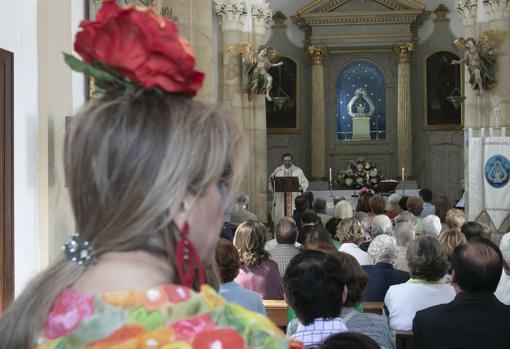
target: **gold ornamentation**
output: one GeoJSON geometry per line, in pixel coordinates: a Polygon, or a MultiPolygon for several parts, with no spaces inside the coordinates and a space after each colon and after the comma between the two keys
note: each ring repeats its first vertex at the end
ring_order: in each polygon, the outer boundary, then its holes
{"type": "Polygon", "coordinates": [[[414,44],[412,43],[405,43],[403,44],[398,44],[394,45],[394,49],[400,62],[408,62],[410,59],[412,52],[414,49],[414,44]]]}
{"type": "Polygon", "coordinates": [[[307,49],[311,59],[312,65],[322,65],[326,50],[324,47],[316,46],[311,46],[307,49]]]}

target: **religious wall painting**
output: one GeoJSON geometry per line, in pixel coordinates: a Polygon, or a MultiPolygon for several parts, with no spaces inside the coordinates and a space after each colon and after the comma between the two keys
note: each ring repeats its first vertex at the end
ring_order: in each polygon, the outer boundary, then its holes
{"type": "Polygon", "coordinates": [[[348,64],[343,68],[338,77],[336,86],[337,102],[337,141],[353,141],[384,140],[386,136],[386,87],[384,75],[378,65],[368,60],[356,60],[348,64]]]}
{"type": "Polygon", "coordinates": [[[424,100],[425,130],[458,130],[462,129],[462,118],[463,108],[462,103],[453,103],[453,97],[457,98],[463,94],[463,85],[462,81],[463,73],[460,65],[452,64],[452,61],[459,60],[459,56],[453,53],[445,51],[438,51],[426,57],[424,65],[424,81],[425,85],[424,89],[425,93],[424,100]]]}
{"type": "Polygon", "coordinates": [[[272,101],[266,101],[266,121],[268,133],[276,134],[279,133],[297,133],[299,125],[299,105],[298,101],[300,100],[298,86],[300,86],[299,68],[298,63],[289,57],[279,56],[279,60],[283,61],[283,65],[270,68],[268,72],[273,78],[272,101]]]}

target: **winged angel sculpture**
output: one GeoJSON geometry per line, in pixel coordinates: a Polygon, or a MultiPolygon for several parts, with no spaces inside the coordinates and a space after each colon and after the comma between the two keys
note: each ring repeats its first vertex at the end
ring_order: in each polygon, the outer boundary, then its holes
{"type": "Polygon", "coordinates": [[[245,42],[239,44],[233,45],[228,48],[229,53],[233,55],[237,55],[241,54],[243,64],[248,77],[248,83],[246,89],[247,90],[250,100],[254,94],[264,95],[268,101],[272,101],[270,94],[273,82],[273,77],[267,72],[271,67],[275,67],[283,65],[282,61],[274,63],[277,59],[277,55],[275,50],[269,46],[263,45],[258,48],[257,53],[252,52],[251,43],[245,42]]]}
{"type": "Polygon", "coordinates": [[[469,74],[469,82],[471,86],[479,95],[483,95],[485,91],[494,88],[497,82],[495,76],[496,50],[495,46],[505,33],[499,31],[491,30],[482,33],[478,42],[472,37],[465,39],[462,37],[456,39],[453,44],[456,49],[461,52],[463,57],[459,60],[452,60],[451,64],[459,64],[463,63],[467,66],[469,74]]]}

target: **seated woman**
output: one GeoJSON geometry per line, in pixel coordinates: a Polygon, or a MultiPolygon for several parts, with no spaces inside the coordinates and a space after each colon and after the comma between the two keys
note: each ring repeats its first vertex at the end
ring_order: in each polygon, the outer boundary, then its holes
{"type": "Polygon", "coordinates": [[[391,286],[388,291],[384,301],[388,316],[391,329],[396,330],[411,330],[413,319],[417,311],[439,304],[448,303],[455,297],[455,293],[454,288],[441,280],[448,270],[448,264],[446,252],[436,238],[428,236],[422,236],[411,242],[407,251],[407,258],[410,271],[411,279],[405,283],[397,285],[391,286]]]}
{"type": "Polygon", "coordinates": [[[467,240],[464,234],[460,231],[456,229],[447,229],[439,234],[437,238],[440,243],[444,248],[446,252],[448,263],[448,270],[445,281],[450,282],[451,278],[452,268],[451,261],[455,248],[460,245],[465,244],[467,240]]]}
{"type": "Polygon", "coordinates": [[[410,221],[406,221],[395,224],[392,234],[395,239],[397,243],[398,249],[398,254],[396,259],[394,263],[394,268],[400,270],[404,271],[409,272],[409,268],[407,258],[406,256],[409,243],[415,239],[415,227],[410,221]]]}
{"type": "Polygon", "coordinates": [[[327,230],[320,226],[316,226],[309,230],[306,236],[304,241],[304,245],[303,245],[305,249],[317,249],[317,245],[323,245],[328,244],[335,248],[332,238],[327,230]]]}
{"type": "Polygon", "coordinates": [[[261,223],[248,220],[240,225],[236,230],[233,243],[239,253],[241,263],[241,267],[238,275],[234,280],[244,288],[258,293],[263,299],[274,300],[283,299],[283,294],[282,279],[280,275],[277,263],[269,259],[269,253],[264,250],[266,230],[266,227],[261,223]]]}
{"type": "MultiPolygon", "coordinates": [[[[349,331],[361,333],[370,337],[381,347],[387,349],[391,349],[395,347],[393,343],[391,335],[386,318],[380,315],[368,313],[360,313],[354,307],[361,301],[361,297],[367,283],[367,275],[360,267],[355,258],[345,253],[324,251],[326,253],[330,254],[336,258],[340,264],[339,265],[338,273],[344,278],[347,288],[347,296],[343,305],[340,316],[347,326],[349,331]]],[[[287,335],[295,333],[299,323],[296,319],[289,323],[287,330],[287,335]]]]}
{"type": "MultiPolygon", "coordinates": [[[[94,62],[95,72],[107,67],[95,81],[105,94],[89,100],[75,116],[66,134],[64,163],[67,187],[74,216],[76,232],[65,245],[63,253],[48,269],[33,279],[0,319],[0,348],[69,348],[196,347],[242,348],[247,347],[295,348],[291,342],[266,319],[237,305],[228,304],[207,283],[203,264],[212,265],[229,189],[234,190],[242,172],[242,161],[246,156],[242,133],[237,123],[221,112],[191,99],[200,87],[203,76],[194,70],[194,59],[187,41],[178,35],[176,24],[164,17],[160,17],[151,9],[133,6],[121,8],[113,1],[104,1],[95,21],[84,21],[76,38],[75,49],[89,63],[94,62]],[[250,327],[250,333],[237,330],[250,327]]],[[[71,66],[83,68],[84,63],[68,58],[71,66]]]]}
{"type": "Polygon", "coordinates": [[[221,284],[220,287],[219,294],[230,303],[238,304],[249,310],[265,315],[267,315],[260,295],[254,292],[241,287],[234,279],[238,275],[240,266],[240,260],[238,252],[232,242],[226,239],[220,239],[216,247],[215,259],[218,267],[221,284]]]}
{"type": "Polygon", "coordinates": [[[342,220],[337,229],[337,237],[343,243],[338,251],[347,253],[355,257],[360,265],[369,265],[373,263],[367,252],[360,249],[359,245],[364,242],[365,234],[363,229],[360,223],[356,219],[352,218],[347,218],[342,220]]]}
{"type": "Polygon", "coordinates": [[[391,194],[388,200],[387,206],[386,209],[387,210],[385,214],[392,220],[398,215],[402,212],[402,208],[400,207],[399,202],[400,201],[402,197],[398,194],[393,193],[395,194],[391,194]]]}
{"type": "Polygon", "coordinates": [[[348,331],[344,321],[339,317],[342,309],[342,305],[347,296],[347,291],[342,273],[339,273],[340,263],[336,257],[320,251],[312,250],[304,250],[292,259],[283,278],[286,298],[289,305],[296,313],[298,320],[291,333],[288,328],[287,335],[302,342],[309,349],[318,347],[324,339],[333,334],[348,331]]]}
{"type": "Polygon", "coordinates": [[[390,286],[406,282],[410,277],[408,273],[394,268],[393,265],[398,255],[398,247],[395,239],[391,236],[382,234],[378,236],[371,242],[368,253],[374,261],[375,265],[365,265],[361,268],[368,274],[368,283],[363,297],[363,301],[383,302],[387,291],[390,286]]]}

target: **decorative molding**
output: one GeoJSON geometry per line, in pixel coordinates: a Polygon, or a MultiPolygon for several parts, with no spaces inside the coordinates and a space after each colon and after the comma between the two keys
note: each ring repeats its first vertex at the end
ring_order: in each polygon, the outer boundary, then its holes
{"type": "Polygon", "coordinates": [[[488,9],[489,9],[488,13],[491,15],[492,19],[506,19],[510,17],[510,0],[487,0],[485,3],[488,9]]]}
{"type": "Polygon", "coordinates": [[[253,24],[256,26],[260,26],[264,28],[264,32],[267,27],[271,21],[272,17],[272,10],[269,3],[261,3],[259,4],[254,4],[252,5],[251,14],[253,20],[253,24]]]}
{"type": "Polygon", "coordinates": [[[335,26],[358,25],[389,24],[414,24],[419,20],[420,14],[419,12],[399,11],[394,11],[390,12],[379,13],[369,12],[362,12],[354,14],[337,14],[327,15],[319,17],[315,16],[311,17],[301,17],[300,15],[292,16],[291,18],[295,24],[301,28],[305,25],[312,26],[335,26]]]}
{"type": "Polygon", "coordinates": [[[319,35],[309,37],[313,41],[323,41],[332,40],[336,41],[338,40],[361,39],[370,39],[393,38],[405,38],[412,39],[412,33],[397,33],[379,34],[375,33],[373,34],[362,34],[340,35],[319,35]]]}
{"type": "Polygon", "coordinates": [[[247,15],[246,4],[244,0],[215,0],[215,11],[220,20],[223,30],[241,30],[243,23],[243,17],[247,15]]]}
{"type": "Polygon", "coordinates": [[[477,0],[455,0],[455,4],[457,11],[460,15],[464,23],[464,25],[471,25],[475,24],[477,13],[477,0]]]}
{"type": "Polygon", "coordinates": [[[312,66],[313,65],[322,65],[326,51],[325,47],[315,46],[310,46],[308,49],[308,53],[311,59],[312,66]]]}
{"type": "MultiPolygon", "coordinates": [[[[331,13],[337,8],[352,0],[331,0],[329,1],[316,1],[304,6],[297,11],[298,15],[318,14],[322,14],[331,13]]],[[[417,10],[421,12],[425,10],[425,6],[417,1],[409,0],[374,0],[377,2],[389,8],[389,10],[417,10]]]]}
{"type": "Polygon", "coordinates": [[[394,45],[394,50],[397,55],[399,62],[409,62],[411,57],[412,52],[414,49],[414,44],[412,43],[406,43],[402,44],[398,44],[394,45]]]}

